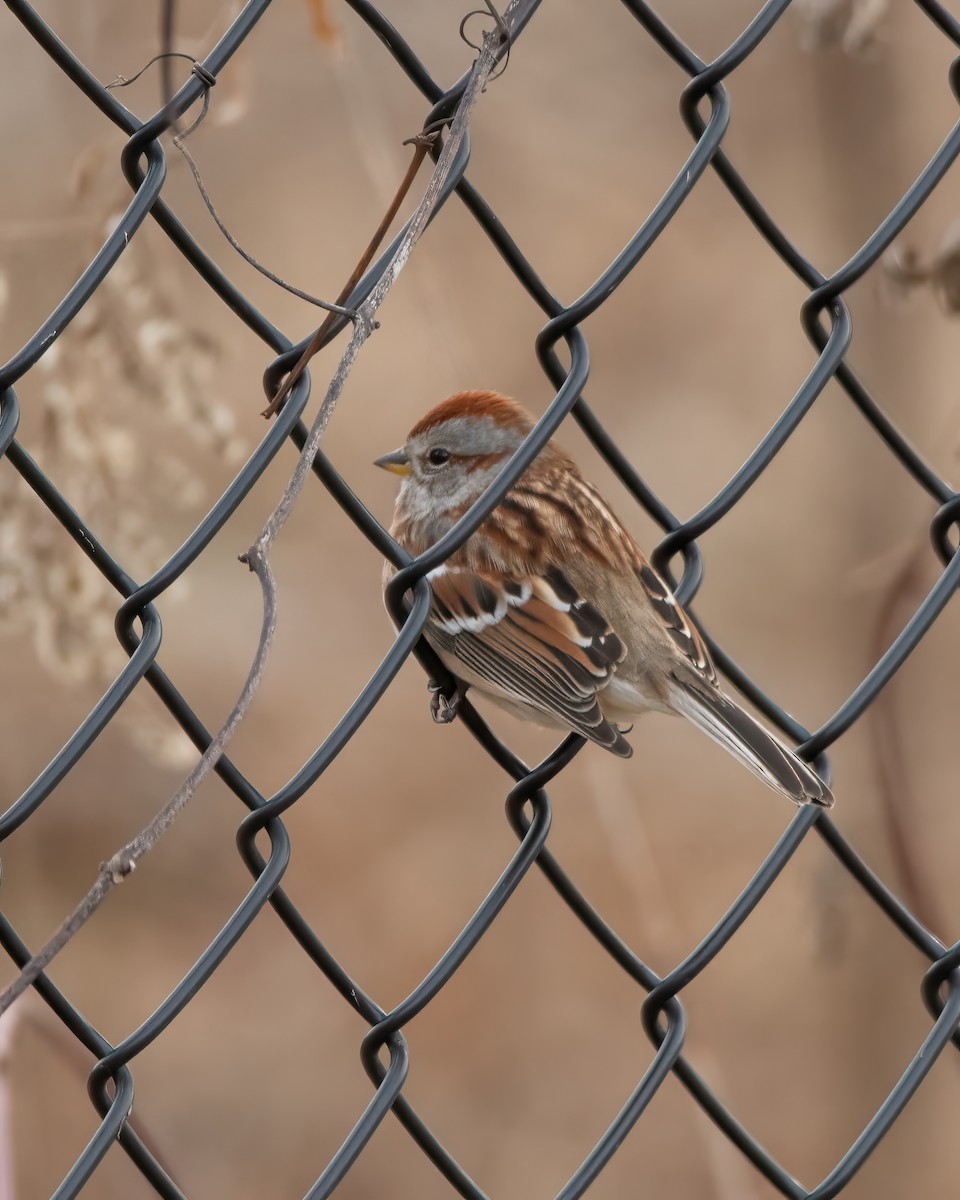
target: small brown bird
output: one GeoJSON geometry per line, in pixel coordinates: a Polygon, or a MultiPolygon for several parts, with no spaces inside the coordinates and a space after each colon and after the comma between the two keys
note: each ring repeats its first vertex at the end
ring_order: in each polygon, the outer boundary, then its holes
{"type": "MultiPolygon", "coordinates": [[[[797,804],[833,805],[832,793],[813,770],[720,689],[717,673],[701,635],[615,514],[567,455],[549,442],[488,518],[447,562],[429,573],[434,599],[423,634],[453,675],[518,716],[550,727],[573,730],[623,758],[633,753],[620,728],[649,710],[684,715],[767,784],[797,804]]],[[[441,538],[480,496],[533,427],[534,419],[513,400],[493,392],[476,391],[457,394],[430,411],[411,431],[404,446],[374,463],[402,477],[391,534],[412,555],[419,555],[441,538]]],[[[395,570],[387,563],[385,583],[395,570]]]]}

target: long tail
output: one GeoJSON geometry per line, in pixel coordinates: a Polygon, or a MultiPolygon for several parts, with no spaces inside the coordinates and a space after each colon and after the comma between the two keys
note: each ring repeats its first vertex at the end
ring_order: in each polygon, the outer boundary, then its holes
{"type": "Polygon", "coordinates": [[[835,803],[831,791],[812,769],[757,721],[720,691],[707,685],[677,679],[669,699],[673,707],[729,752],[765,783],[798,805],[815,804],[829,808],[835,803]]]}

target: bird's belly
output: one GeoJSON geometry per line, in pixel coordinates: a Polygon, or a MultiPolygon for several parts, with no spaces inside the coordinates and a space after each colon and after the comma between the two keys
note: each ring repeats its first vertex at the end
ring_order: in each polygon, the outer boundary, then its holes
{"type": "Polygon", "coordinates": [[[645,686],[646,681],[632,682],[615,674],[605,688],[598,693],[598,699],[604,715],[612,723],[620,725],[628,724],[644,713],[650,711],[669,713],[674,712],[652,685],[645,686]]]}
{"type": "Polygon", "coordinates": [[[567,723],[536,707],[517,700],[513,697],[497,690],[485,682],[479,682],[474,685],[476,690],[498,707],[515,717],[543,728],[568,732],[571,728],[567,723]]]}
{"type": "Polygon", "coordinates": [[[531,722],[545,728],[565,731],[569,729],[568,724],[533,705],[525,703],[487,679],[478,675],[460,660],[435,644],[434,648],[445,665],[452,674],[514,717],[531,722]]]}
{"type": "MultiPolygon", "coordinates": [[[[549,729],[566,730],[570,728],[567,723],[533,705],[524,702],[491,681],[476,674],[464,663],[441,647],[434,645],[439,656],[451,673],[511,715],[549,729]]],[[[633,683],[615,675],[606,686],[597,693],[600,706],[606,719],[617,725],[630,725],[642,714],[649,711],[675,712],[651,686],[645,687],[645,681],[633,683]]]]}

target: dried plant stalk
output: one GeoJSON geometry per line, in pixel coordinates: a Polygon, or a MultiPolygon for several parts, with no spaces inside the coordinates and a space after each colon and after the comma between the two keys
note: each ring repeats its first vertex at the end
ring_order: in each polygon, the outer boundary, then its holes
{"type": "MultiPolygon", "coordinates": [[[[219,758],[242,720],[261,681],[272,644],[277,614],[277,592],[269,560],[272,545],[289,517],[305,485],[324,434],[358,354],[376,325],[375,315],[402,270],[438,204],[443,187],[466,133],[469,116],[495,64],[504,36],[499,22],[495,30],[485,36],[482,49],[473,67],[437,166],[396,250],[373,291],[357,312],[352,334],[312,426],[291,480],[253,545],[241,558],[257,576],[261,587],[263,608],[258,646],[240,696],[197,764],[168,802],[140,833],[102,865],[94,882],[79,904],[0,996],[0,1015],[29,987],[90,918],[113,888],[127,877],[175,821],[219,758]]],[[[523,0],[513,0],[503,17],[507,23],[523,5],[523,0]]]]}

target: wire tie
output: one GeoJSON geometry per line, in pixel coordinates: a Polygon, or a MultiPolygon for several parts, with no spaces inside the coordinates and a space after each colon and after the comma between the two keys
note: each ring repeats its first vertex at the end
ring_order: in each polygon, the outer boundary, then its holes
{"type": "Polygon", "coordinates": [[[194,61],[192,67],[192,73],[198,77],[207,88],[212,88],[217,82],[216,78],[203,64],[198,61],[194,61]]]}

